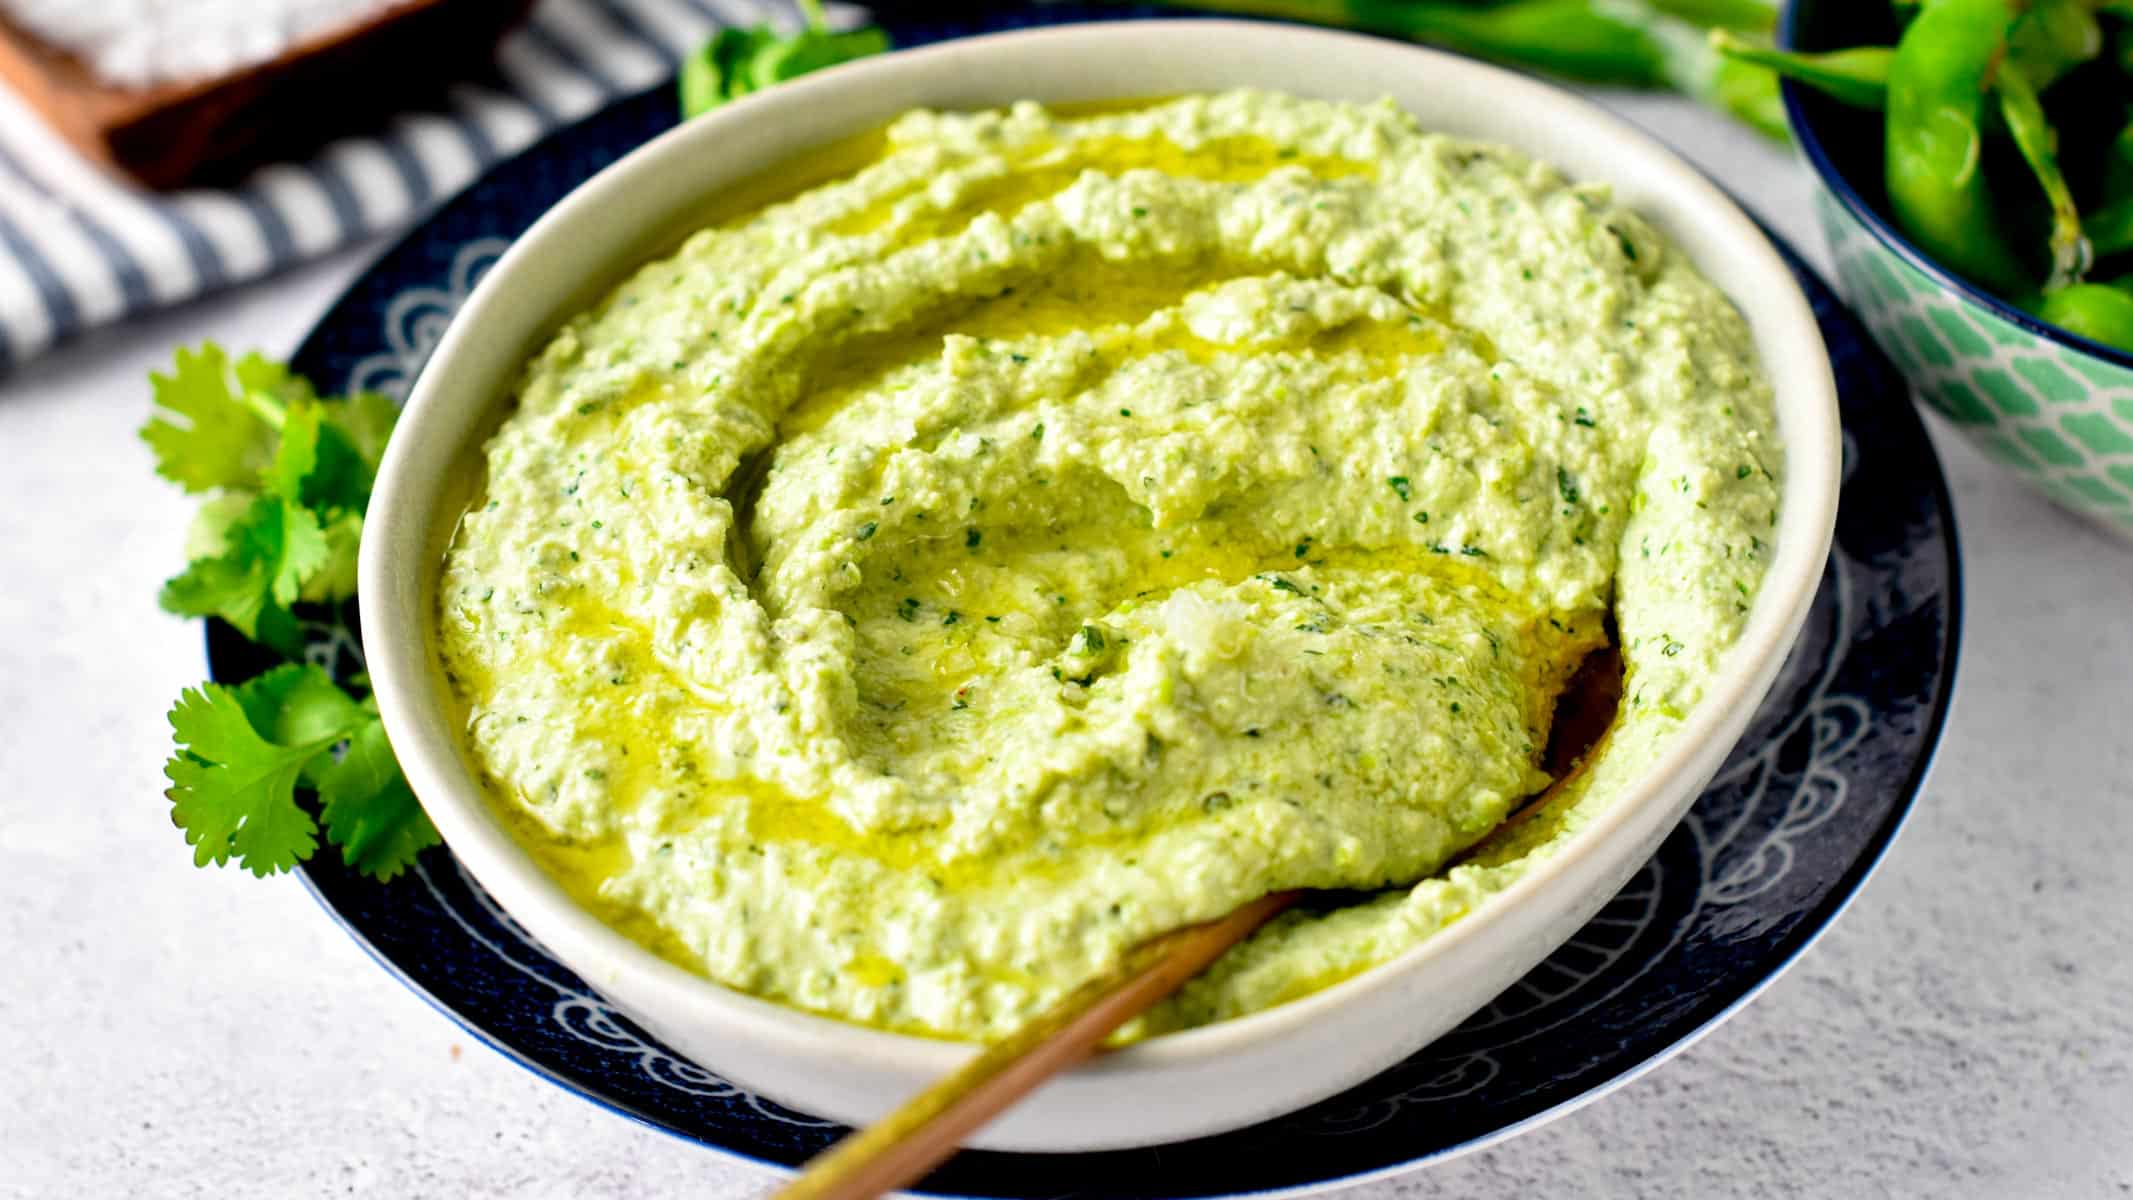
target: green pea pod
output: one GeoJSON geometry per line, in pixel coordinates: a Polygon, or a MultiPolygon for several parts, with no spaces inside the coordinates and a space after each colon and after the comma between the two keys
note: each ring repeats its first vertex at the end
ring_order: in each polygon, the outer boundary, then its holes
{"type": "MultiPolygon", "coordinates": [[[[1396,0],[1345,0],[1349,22],[1371,31],[1444,45],[1477,56],[1517,64],[1584,81],[1650,87],[1668,86],[1667,51],[1652,35],[1645,22],[1627,18],[1592,0],[1515,0],[1488,7],[1436,2],[1407,3],[1396,0]]],[[[1230,8],[1247,7],[1255,10],[1324,8],[1308,1],[1299,4],[1261,3],[1218,5],[1230,8]]]]}
{"type": "Polygon", "coordinates": [[[2090,242],[2095,258],[2102,259],[2133,250],[2133,195],[2127,195],[2089,213],[2083,220],[2083,229],[2090,242]]]}
{"type": "MultiPolygon", "coordinates": [[[[2133,198],[2133,122],[2129,122],[2116,136],[2106,154],[2102,176],[2102,195],[2109,200],[2133,198]]],[[[2133,37],[2127,37],[2127,41],[2133,44],[2133,37]]]]}
{"type": "Polygon", "coordinates": [[[1420,0],[1173,0],[1180,6],[1341,26],[1445,46],[1473,55],[1590,83],[1673,89],[1739,117],[1774,137],[1784,138],[1786,130],[1775,78],[1756,65],[1728,61],[1711,49],[1706,39],[1709,27],[1724,27],[1766,34],[1776,20],[1769,0],[1506,0],[1485,4],[1420,0]]]}
{"type": "Polygon", "coordinates": [[[2006,57],[2007,69],[2023,75],[2033,90],[2042,91],[2073,69],[2098,57],[2104,46],[2103,32],[2095,11],[2095,0],[2034,0],[2009,30],[2006,57]]]}
{"type": "Polygon", "coordinates": [[[2005,124],[2048,199],[2052,214],[2049,242],[2052,265],[2047,290],[2063,287],[2082,278],[2091,262],[2090,244],[2084,234],[2081,216],[2057,162],[2057,136],[2028,77],[2022,71],[2009,69],[1998,73],[1993,83],[2005,124]]]}
{"type": "Polygon", "coordinates": [[[2053,291],[2024,305],[2039,319],[2080,336],[2124,350],[2133,351],[2133,293],[2127,287],[2133,280],[2119,280],[2116,284],[2084,283],[2053,291]]]}
{"type": "Polygon", "coordinates": [[[1767,34],[1775,28],[1778,14],[1776,5],[1765,0],[1648,0],[1652,8],[1669,16],[1709,29],[1718,29],[1767,34]]]}
{"type": "Polygon", "coordinates": [[[1725,30],[1715,30],[1710,37],[1712,48],[1728,59],[1760,67],[1818,90],[1845,104],[1880,111],[1886,104],[1889,69],[1895,53],[1891,47],[1867,46],[1817,53],[1788,52],[1755,42],[1725,30]]]}
{"type": "Polygon", "coordinates": [[[1663,10],[1668,0],[1516,0],[1484,9],[1455,4],[1391,3],[1371,0],[1373,8],[1402,15],[1402,35],[1590,82],[1671,88],[1742,119],[1772,137],[1785,138],[1787,130],[1775,76],[1758,66],[1730,61],[1713,50],[1704,29],[1663,10]]]}
{"type": "Polygon", "coordinates": [[[1885,180],[1896,220],[1927,254],[1984,288],[2018,294],[2033,287],[2029,274],[2001,227],[1988,180],[1982,168],[1982,132],[1986,117],[1985,104],[1994,69],[2003,57],[2014,14],[2009,0],[1935,0],[1924,5],[1901,37],[1891,64],[1885,122],[1885,180]]]}
{"type": "Polygon", "coordinates": [[[1774,137],[1785,137],[1786,129],[1775,78],[1758,65],[1728,60],[1712,49],[1706,37],[1711,26],[1766,34],[1775,21],[1769,0],[1507,0],[1486,4],[1414,0],[1173,0],[1185,7],[1336,25],[1445,46],[1473,55],[1590,83],[1673,89],[1732,114],[1774,137]]]}

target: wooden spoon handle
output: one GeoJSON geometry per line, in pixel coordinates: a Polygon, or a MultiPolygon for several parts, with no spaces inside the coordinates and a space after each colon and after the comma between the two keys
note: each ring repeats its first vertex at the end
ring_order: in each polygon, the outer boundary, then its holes
{"type": "Polygon", "coordinates": [[[1028,1023],[925,1090],[873,1126],[849,1136],[811,1161],[800,1175],[775,1195],[775,1200],[866,1200],[912,1183],[955,1152],[963,1139],[1056,1073],[1090,1056],[1109,1033],[1182,986],[1220,955],[1291,904],[1301,894],[1292,890],[1260,898],[1214,921],[1177,930],[1144,943],[1129,952],[1115,968],[1088,981],[1028,1023]]]}

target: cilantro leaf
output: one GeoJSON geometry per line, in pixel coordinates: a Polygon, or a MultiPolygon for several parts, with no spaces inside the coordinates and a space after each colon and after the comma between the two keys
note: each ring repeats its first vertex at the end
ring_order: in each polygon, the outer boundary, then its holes
{"type": "Polygon", "coordinates": [[[441,840],[405,779],[384,734],[382,723],[374,718],[356,730],[340,760],[321,772],[317,783],[327,840],[341,848],[345,864],[381,881],[391,879],[412,864],[419,853],[441,840]]]}
{"type": "Polygon", "coordinates": [[[359,392],[342,399],[324,401],[327,427],[338,433],[374,474],[382,458],[387,441],[399,415],[399,409],[389,397],[374,392],[359,392]]]}
{"type": "Polygon", "coordinates": [[[290,663],[281,665],[231,689],[253,729],[264,737],[287,746],[337,740],[374,718],[374,710],[353,699],[321,668],[290,663]]]}
{"type": "Polygon", "coordinates": [[[889,35],[875,26],[842,33],[827,30],[817,6],[809,8],[807,29],[786,37],[768,26],[723,29],[682,64],[678,82],[683,119],[691,118],[729,101],[822,68],[891,50],[889,35]]]}
{"type": "Polygon", "coordinates": [[[196,866],[234,862],[260,876],[290,869],[316,849],[316,823],[295,801],[294,790],[307,765],[350,732],[320,718],[331,708],[319,700],[321,686],[339,691],[321,669],[291,666],[236,689],[210,684],[184,691],[168,715],[178,748],[165,767],[173,819],[194,847],[196,866]],[[292,745],[263,736],[256,721],[261,715],[302,738],[292,745]]]}
{"type": "Polygon", "coordinates": [[[264,566],[232,555],[192,562],[186,571],[166,582],[158,598],[162,609],[178,616],[219,617],[251,639],[291,657],[299,652],[302,645],[301,627],[291,610],[270,602],[271,586],[264,566]]]}
{"type": "MultiPolygon", "coordinates": [[[[287,365],[267,358],[255,352],[247,352],[235,365],[233,370],[239,387],[250,402],[268,412],[317,399],[317,395],[309,380],[291,372],[287,365]]],[[[202,350],[219,349],[212,343],[205,343],[202,350]]]]}
{"type": "MultiPolygon", "coordinates": [[[[174,370],[168,375],[151,373],[154,414],[140,433],[157,455],[157,473],[193,492],[255,486],[260,471],[274,456],[274,431],[267,419],[245,402],[241,384],[233,389],[227,357],[218,345],[208,342],[196,350],[177,349],[174,370]]],[[[255,366],[251,371],[255,378],[261,375],[255,366]]]]}
{"type": "Polygon", "coordinates": [[[326,404],[315,401],[303,401],[289,406],[281,431],[281,440],[273,461],[262,476],[264,490],[316,510],[342,509],[360,512],[366,507],[374,480],[375,467],[332,420],[333,415],[326,404]]]}
{"type": "Polygon", "coordinates": [[[151,373],[154,411],[140,433],[156,454],[158,473],[193,492],[254,488],[278,455],[275,438],[292,406],[317,403],[311,384],[282,365],[250,352],[233,364],[219,345],[208,341],[196,349],[178,348],[171,374],[151,373]]]}
{"type": "Polygon", "coordinates": [[[299,599],[304,582],[326,565],[333,550],[313,513],[283,498],[261,497],[251,501],[242,514],[220,528],[224,549],[215,557],[194,560],[185,571],[167,582],[160,597],[162,608],[178,615],[220,617],[254,641],[263,641],[287,652],[293,650],[294,619],[287,610],[299,599]]]}
{"type": "Polygon", "coordinates": [[[735,95],[730,86],[740,67],[779,35],[767,26],[751,28],[726,27],[682,62],[678,77],[681,111],[686,121],[724,103],[735,95]]]}
{"type": "MultiPolygon", "coordinates": [[[[322,423],[318,428],[313,467],[302,483],[299,494],[302,503],[317,509],[362,512],[367,508],[375,477],[375,469],[339,429],[331,423],[322,423]]],[[[307,411],[325,414],[320,406],[311,406],[307,411]]]]}
{"type": "Polygon", "coordinates": [[[264,491],[298,504],[303,503],[304,486],[317,464],[321,415],[316,403],[294,406],[286,412],[280,431],[280,440],[270,464],[263,472],[258,484],[264,491]]]}
{"type": "Polygon", "coordinates": [[[169,714],[178,748],[166,766],[173,819],[194,847],[197,866],[234,862],[260,876],[290,869],[316,851],[320,824],[295,799],[299,783],[317,787],[327,841],[341,847],[346,864],[381,881],[394,877],[439,838],[402,775],[373,706],[353,699],[321,668],[286,663],[234,689],[211,683],[184,692],[169,714]],[[333,748],[345,742],[345,750],[337,758],[333,748]]]}
{"type": "Polygon", "coordinates": [[[744,75],[745,85],[736,90],[735,95],[763,89],[820,69],[888,51],[890,43],[886,33],[877,28],[867,28],[844,33],[811,30],[767,46],[748,63],[744,75]]]}
{"type": "Polygon", "coordinates": [[[247,493],[219,492],[203,501],[187,531],[184,547],[188,561],[219,557],[228,551],[235,527],[243,521],[255,498],[247,493]]]}
{"type": "Polygon", "coordinates": [[[324,526],[323,533],[326,545],[326,554],[322,562],[303,582],[299,596],[300,600],[313,603],[339,603],[355,595],[361,534],[365,520],[360,512],[343,512],[324,526]]]}

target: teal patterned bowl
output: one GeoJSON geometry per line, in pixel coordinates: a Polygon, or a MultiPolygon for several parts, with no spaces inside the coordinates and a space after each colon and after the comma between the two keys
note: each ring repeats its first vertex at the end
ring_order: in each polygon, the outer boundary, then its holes
{"type": "MultiPolygon", "coordinates": [[[[1836,268],[1837,290],[1921,398],[1981,450],[2057,503],[2127,541],[2133,541],[2133,356],[2038,321],[1932,262],[1881,211],[1880,120],[1788,83],[1784,98],[1794,138],[1820,181],[1814,204],[1836,268]]],[[[1781,36],[1786,45],[1812,50],[1893,40],[1885,6],[1846,0],[1796,0],[1786,11],[1781,36]]]]}

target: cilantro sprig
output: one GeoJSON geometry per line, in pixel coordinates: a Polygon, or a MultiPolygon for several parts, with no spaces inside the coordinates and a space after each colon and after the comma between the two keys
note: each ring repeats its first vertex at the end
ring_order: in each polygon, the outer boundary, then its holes
{"type": "MultiPolygon", "coordinates": [[[[178,616],[218,618],[286,659],[301,657],[305,643],[298,607],[338,605],[353,595],[363,514],[397,411],[389,399],[371,393],[325,399],[285,367],[251,353],[233,363],[218,345],[179,350],[171,373],[152,375],[155,411],[140,433],[155,453],[158,473],[204,499],[188,539],[190,563],[161,590],[161,605],[178,616]]],[[[438,839],[393,758],[372,698],[345,690],[324,669],[291,661],[234,687],[209,682],[183,692],[169,714],[176,748],[165,768],[173,816],[201,866],[234,863],[261,876],[291,869],[317,851],[321,831],[349,866],[379,879],[393,878],[438,839]],[[298,798],[304,789],[316,794],[318,817],[298,798]]]]}
{"type": "Polygon", "coordinates": [[[872,26],[842,33],[830,31],[819,0],[800,0],[807,26],[798,34],[784,35],[766,25],[749,28],[725,27],[681,65],[678,83],[683,118],[688,119],[739,97],[816,70],[888,51],[892,45],[885,31],[872,26]]]}
{"type": "Polygon", "coordinates": [[[172,373],[152,375],[155,411],[140,434],[156,453],[158,474],[206,498],[188,539],[193,561],[162,590],[161,605],[175,615],[222,618],[249,638],[290,656],[301,652],[301,636],[292,611],[297,602],[337,603],[351,596],[362,521],[376,467],[397,411],[388,398],[363,392],[344,399],[320,399],[307,382],[254,353],[234,363],[212,342],[194,350],[179,349],[172,373]]]}

